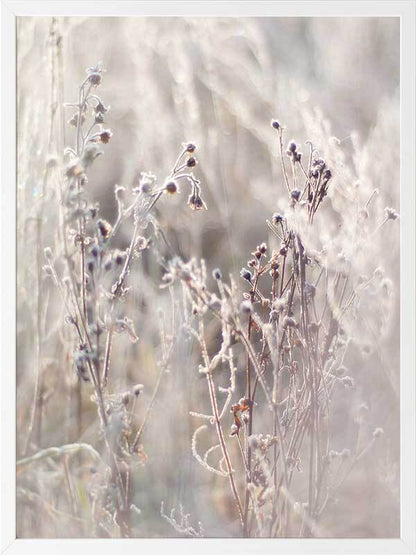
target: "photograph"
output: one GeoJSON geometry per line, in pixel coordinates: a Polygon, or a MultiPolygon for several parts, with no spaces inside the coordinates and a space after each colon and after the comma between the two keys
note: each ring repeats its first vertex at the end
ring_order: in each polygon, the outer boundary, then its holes
{"type": "Polygon", "coordinates": [[[16,371],[16,436],[15,475],[16,539],[26,539],[189,539],[399,539],[401,535],[401,336],[401,262],[409,253],[401,238],[401,206],[407,202],[401,189],[401,160],[407,146],[401,140],[401,18],[397,16],[295,16],[235,16],[145,15],[16,15],[16,371]]]}

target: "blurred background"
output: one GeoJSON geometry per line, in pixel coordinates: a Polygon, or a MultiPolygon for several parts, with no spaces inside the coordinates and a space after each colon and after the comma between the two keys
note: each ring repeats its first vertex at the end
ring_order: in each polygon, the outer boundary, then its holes
{"type": "MultiPolygon", "coordinates": [[[[114,186],[136,187],[142,171],[152,171],[162,184],[185,141],[198,144],[196,175],[200,180],[208,211],[192,212],[186,204],[188,193],[184,186],[179,195],[161,200],[156,216],[174,254],[205,259],[209,275],[214,267],[237,277],[257,243],[271,240],[265,220],[286,207],[278,142],[269,120],[276,118],[284,126],[287,140],[294,139],[306,153],[305,141],[310,139],[329,163],[334,176],[323,210],[326,214],[320,228],[321,244],[332,239],[354,259],[356,275],[370,276],[379,267],[389,284],[388,301],[381,299],[379,290],[370,291],[361,303],[366,318],[351,322],[352,343],[346,362],[356,383],[354,390],[334,396],[335,449],[361,450],[376,426],[385,429],[382,441],[354,468],[321,523],[328,537],[398,537],[399,525],[399,224],[389,221],[374,235],[369,252],[354,252],[357,233],[371,235],[384,220],[384,207],[399,208],[399,159],[400,36],[398,18],[101,18],[22,18],[18,19],[18,345],[17,392],[18,459],[23,454],[35,381],[34,360],[41,344],[41,370],[44,393],[42,438],[33,449],[74,441],[97,442],[96,415],[87,390],[83,391],[83,427],[81,437],[74,437],[70,410],[65,407],[76,378],[66,347],[63,314],[53,283],[39,271],[39,250],[58,242],[57,194],[53,183],[44,188],[45,165],[51,156],[62,156],[62,146],[74,146],[75,131],[68,125],[62,135],[49,127],[51,110],[61,110],[52,92],[54,69],[50,54],[51,42],[59,37],[63,69],[60,85],[64,102],[76,102],[78,86],[85,78],[85,70],[101,60],[106,71],[97,93],[111,109],[106,120],[114,134],[104,153],[88,172],[89,196],[100,205],[100,215],[113,223],[116,217],[114,186]],[[357,216],[375,190],[368,220],[357,232],[357,216]]],[[[142,511],[133,526],[138,537],[169,537],[177,534],[159,515],[162,500],[167,510],[182,504],[194,523],[201,520],[208,536],[234,536],[236,523],[231,521],[229,487],[215,487],[218,478],[205,472],[192,457],[190,443],[197,424],[188,411],[207,412],[209,403],[198,370],[198,355],[185,334],[168,373],[164,378],[142,440],[147,461],[135,474],[135,503],[142,511]]],[[[113,350],[114,390],[119,391],[140,381],[145,387],[137,410],[139,422],[151,397],[157,376],[159,324],[170,305],[169,293],[159,288],[162,271],[157,259],[145,253],[132,278],[138,289],[128,309],[140,339],[136,346],[121,338],[113,350]]],[[[18,537],[69,536],[80,534],[75,524],[45,510],[47,517],[38,519],[35,497],[22,493],[18,500],[18,537]]],[[[55,504],[61,478],[56,469],[44,465],[22,475],[21,489],[40,496],[46,504],[55,504]]],[[[120,248],[127,247],[131,230],[127,224],[120,237],[120,248]]],[[[73,114],[67,109],[65,121],[73,114]]]]}

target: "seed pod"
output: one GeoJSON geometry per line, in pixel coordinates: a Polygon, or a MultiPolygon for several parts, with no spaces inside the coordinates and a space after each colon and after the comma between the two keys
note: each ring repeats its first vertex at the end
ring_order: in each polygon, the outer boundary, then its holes
{"type": "Polygon", "coordinates": [[[274,213],[272,217],[272,220],[275,225],[279,224],[279,223],[283,222],[284,218],[285,217],[278,213],[274,213]]]}
{"type": "Polygon", "coordinates": [[[102,77],[99,71],[95,71],[91,73],[90,72],[89,79],[90,81],[93,86],[97,87],[101,83],[102,77]]]}
{"type": "Polygon", "coordinates": [[[122,402],[126,407],[129,404],[131,396],[131,393],[129,392],[125,392],[122,396],[122,402]]]}
{"type": "Polygon", "coordinates": [[[301,195],[301,191],[297,189],[293,189],[291,192],[291,198],[295,200],[296,201],[298,201],[301,195]]]}
{"type": "Polygon", "coordinates": [[[191,143],[188,143],[186,146],[186,151],[190,153],[193,153],[196,149],[197,148],[195,144],[191,143]]]}
{"type": "Polygon", "coordinates": [[[143,389],[144,388],[143,384],[136,384],[133,388],[133,392],[136,397],[138,397],[143,389]]]}
{"type": "Polygon", "coordinates": [[[175,181],[170,181],[166,183],[165,188],[166,192],[170,194],[174,194],[178,191],[178,187],[175,181]]]}
{"type": "Polygon", "coordinates": [[[283,327],[286,328],[293,327],[297,327],[297,323],[295,319],[291,317],[286,316],[283,321],[283,327]]]}
{"type": "Polygon", "coordinates": [[[222,279],[222,275],[220,270],[221,269],[218,268],[214,269],[212,274],[214,279],[216,280],[220,280],[222,279]]]}
{"type": "Polygon", "coordinates": [[[243,269],[240,272],[240,276],[244,279],[251,283],[252,281],[252,275],[250,271],[245,268],[241,268],[243,269]]]}
{"type": "Polygon", "coordinates": [[[250,314],[252,311],[253,306],[252,305],[251,301],[247,300],[245,300],[241,302],[240,307],[240,311],[244,314],[250,314]]]}
{"type": "Polygon", "coordinates": [[[110,140],[113,134],[111,130],[107,129],[105,130],[104,130],[99,134],[99,138],[102,143],[107,144],[110,140]]]}

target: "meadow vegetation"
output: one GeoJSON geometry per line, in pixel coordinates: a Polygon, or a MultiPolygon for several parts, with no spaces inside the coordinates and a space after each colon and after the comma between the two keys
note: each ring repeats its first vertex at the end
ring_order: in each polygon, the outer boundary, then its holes
{"type": "Polygon", "coordinates": [[[17,432],[17,537],[398,537],[399,531],[399,214],[398,22],[393,18],[368,19],[20,18],[18,27],[17,432]]]}

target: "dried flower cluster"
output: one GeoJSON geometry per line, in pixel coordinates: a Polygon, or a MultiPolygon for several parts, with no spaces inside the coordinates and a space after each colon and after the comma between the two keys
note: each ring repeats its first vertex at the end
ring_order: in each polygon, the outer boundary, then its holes
{"type": "MultiPolygon", "coordinates": [[[[212,272],[218,290],[212,293],[207,286],[207,274],[204,262],[173,260],[164,278],[169,284],[180,279],[186,295],[189,318],[185,323],[186,329],[199,343],[201,360],[199,372],[206,376],[211,413],[191,412],[193,416],[208,422],[196,430],[192,440],[192,452],[199,463],[207,470],[228,479],[244,537],[312,536],[318,532],[320,517],[351,469],[382,433],[378,427],[364,450],[352,456],[346,448],[339,454],[331,448],[331,401],[338,388],[354,388],[354,379],[345,374],[343,362],[350,341],[344,328],[344,322],[359,304],[361,295],[371,282],[366,282],[364,287],[351,286],[351,270],[339,263],[332,266],[325,255],[308,247],[308,239],[317,211],[326,197],[332,173],[311,143],[307,143],[310,151],[306,169],[302,163],[302,157],[294,141],[290,142],[286,152],[292,167],[291,180],[283,159],[283,127],[274,119],[271,126],[278,131],[284,177],[289,199],[287,216],[276,212],[268,224],[273,236],[280,244],[271,250],[264,242],[255,248],[239,275],[248,288],[240,302],[238,288],[232,279],[229,286],[218,268],[212,272]],[[209,354],[206,325],[212,315],[218,320],[222,338],[221,348],[214,354],[209,354]],[[198,451],[197,439],[210,423],[218,441],[202,455],[198,451]],[[216,386],[214,377],[228,371],[229,387],[216,386]],[[245,373],[245,388],[237,387],[237,373],[245,373]],[[307,488],[301,503],[297,499],[306,475],[307,488]],[[338,466],[334,462],[338,456],[350,462],[338,466]],[[260,428],[267,420],[271,422],[269,429],[260,428]],[[239,391],[245,395],[232,404],[239,391]],[[236,451],[227,437],[238,443],[236,451]],[[243,352],[246,358],[245,367],[241,367],[243,352]],[[265,420],[265,409],[271,415],[265,420]]],[[[386,209],[387,219],[395,219],[398,215],[391,209],[386,209]]]]}
{"type": "MultiPolygon", "coordinates": [[[[126,334],[132,342],[138,341],[133,320],[125,312],[128,307],[127,300],[134,286],[128,282],[132,265],[151,244],[151,238],[141,235],[155,219],[152,212],[162,195],[177,193],[179,182],[188,182],[192,188],[188,203],[192,209],[206,208],[201,196],[200,181],[188,170],[196,165],[195,144],[185,143],[173,168],[163,186],[158,186],[156,176],[148,172],[142,174],[139,184],[130,191],[116,185],[114,189],[118,215],[113,225],[99,216],[99,206],[91,200],[88,190],[87,170],[102,152],[98,144],[108,144],[113,134],[110,129],[102,129],[101,125],[109,109],[97,94],[97,89],[102,83],[103,71],[101,63],[87,69],[87,76],[79,87],[77,102],[65,105],[74,111],[68,123],[75,128],[75,147],[65,149],[64,178],[61,189],[62,227],[60,231],[63,243],[63,251],[54,253],[50,246],[43,251],[47,263],[43,268],[45,275],[52,277],[60,293],[66,322],[72,329],[74,348],[72,354],[74,370],[85,387],[92,388],[91,400],[97,405],[103,449],[100,468],[94,467],[91,485],[92,518],[97,527],[97,534],[131,536],[132,473],[147,460],[140,441],[146,419],[137,430],[134,424],[134,409],[143,385],[131,385],[129,390],[120,393],[111,391],[111,354],[116,334],[126,334]],[[124,251],[114,246],[114,237],[127,220],[133,220],[133,231],[129,245],[124,251]]],[[[33,430],[41,425],[39,409],[34,414],[27,442],[27,451],[31,448],[33,430]]],[[[169,361],[167,355],[162,364],[162,371],[166,371],[169,361]]],[[[80,411],[78,425],[80,430],[82,415],[80,411]]],[[[78,397],[82,393],[78,386],[78,397]]]]}

